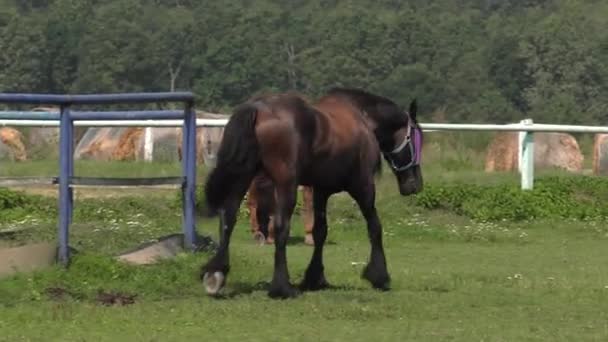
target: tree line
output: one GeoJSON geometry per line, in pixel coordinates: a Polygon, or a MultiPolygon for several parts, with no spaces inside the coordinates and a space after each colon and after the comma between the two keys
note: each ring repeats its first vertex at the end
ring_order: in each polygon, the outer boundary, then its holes
{"type": "Polygon", "coordinates": [[[387,96],[404,106],[414,97],[418,98],[423,122],[507,123],[529,117],[543,123],[605,124],[608,105],[608,2],[600,0],[200,0],[0,0],[0,92],[80,93],[191,90],[197,95],[198,107],[211,111],[229,112],[231,108],[257,92],[298,90],[313,98],[335,85],[361,87],[387,96]]]}

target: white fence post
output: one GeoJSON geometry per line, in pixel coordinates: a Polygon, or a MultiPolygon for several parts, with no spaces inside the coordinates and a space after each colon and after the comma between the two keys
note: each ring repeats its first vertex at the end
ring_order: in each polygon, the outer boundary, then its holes
{"type": "MultiPolygon", "coordinates": [[[[529,190],[533,189],[534,177],[534,136],[533,132],[524,131],[519,133],[519,149],[518,153],[519,169],[521,176],[521,190],[529,190]]],[[[521,124],[533,126],[533,119],[526,119],[521,121],[521,124]]]]}
{"type": "Polygon", "coordinates": [[[144,133],[144,160],[147,161],[152,161],[153,157],[153,134],[152,127],[147,127],[145,128],[144,133]]]}

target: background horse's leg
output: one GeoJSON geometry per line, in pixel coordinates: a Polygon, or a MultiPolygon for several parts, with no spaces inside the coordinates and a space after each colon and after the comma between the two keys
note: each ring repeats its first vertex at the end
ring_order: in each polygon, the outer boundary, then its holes
{"type": "Polygon", "coordinates": [[[267,240],[271,240],[270,231],[270,212],[263,207],[258,207],[256,211],[257,211],[257,219],[259,230],[263,235],[263,238],[260,242],[261,244],[265,244],[267,240]]]}
{"type": "Polygon", "coordinates": [[[257,181],[254,179],[249,188],[247,194],[247,205],[249,210],[250,228],[252,234],[255,238],[256,234],[260,234],[260,225],[258,215],[258,201],[255,183],[257,181]]]}
{"type": "Polygon", "coordinates": [[[382,227],[375,206],[375,186],[372,179],[369,181],[360,183],[348,192],[357,203],[361,211],[367,222],[368,234],[371,245],[371,251],[370,260],[363,272],[362,277],[370,281],[374,288],[385,290],[389,289],[390,278],[387,268],[385,255],[382,242],[382,227]]]}
{"type": "Polygon", "coordinates": [[[297,184],[293,181],[278,183],[276,187],[277,194],[276,209],[276,213],[274,217],[275,247],[275,260],[273,277],[268,295],[273,298],[286,298],[297,296],[297,291],[289,282],[289,276],[287,264],[286,247],[289,236],[290,226],[290,221],[295,207],[297,195],[297,184]]]}
{"type": "Polygon", "coordinates": [[[231,236],[237,217],[239,207],[248,187],[249,182],[245,182],[241,180],[236,184],[231,193],[225,201],[223,209],[220,211],[222,227],[220,227],[220,244],[216,254],[201,268],[201,278],[208,294],[213,295],[217,294],[223,287],[230,269],[229,260],[229,247],[231,236]]]}
{"type": "Polygon", "coordinates": [[[311,260],[305,274],[301,287],[304,290],[319,290],[328,287],[329,285],[325,278],[323,262],[323,250],[327,235],[326,208],[329,195],[319,189],[315,189],[313,195],[314,221],[314,225],[312,231],[314,242],[314,249],[311,260]]]}
{"type": "Polygon", "coordinates": [[[313,200],[313,191],[312,187],[306,186],[302,186],[303,202],[303,215],[304,219],[305,239],[305,244],[310,245],[314,245],[313,229],[314,225],[313,200]]]}

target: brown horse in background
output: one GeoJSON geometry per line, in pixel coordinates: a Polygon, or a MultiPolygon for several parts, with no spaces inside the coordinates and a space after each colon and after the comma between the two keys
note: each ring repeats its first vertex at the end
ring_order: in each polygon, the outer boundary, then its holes
{"type": "MultiPolygon", "coordinates": [[[[254,239],[262,244],[274,244],[274,215],[276,203],[275,188],[272,179],[263,173],[259,173],[253,180],[247,192],[247,206],[249,210],[250,226],[254,239]]],[[[312,189],[313,188],[306,186],[300,186],[303,195],[302,202],[302,214],[305,234],[304,241],[305,245],[314,245],[312,234],[313,228],[312,189]]]]}
{"type": "Polygon", "coordinates": [[[324,274],[323,250],[327,235],[326,209],[328,198],[333,194],[345,191],[356,201],[366,221],[371,247],[370,259],[362,274],[377,289],[388,289],[390,281],[382,241],[382,226],[375,207],[375,185],[374,174],[381,170],[381,155],[386,159],[397,179],[400,194],[404,196],[422,191],[423,183],[420,165],[423,137],[416,120],[416,101],[412,101],[408,113],[389,99],[358,89],[334,88],[313,105],[300,95],[293,93],[272,94],[254,97],[237,108],[226,126],[218,154],[217,165],[209,175],[205,185],[206,203],[211,212],[219,212],[221,225],[220,245],[215,255],[203,266],[200,274],[208,294],[217,294],[224,286],[229,269],[229,245],[239,206],[254,176],[262,172],[272,179],[276,189],[274,271],[268,294],[273,298],[284,298],[296,296],[298,292],[290,283],[286,255],[286,245],[290,228],[290,221],[295,205],[298,185],[313,186],[314,225],[313,236],[315,245],[312,257],[301,284],[302,290],[318,290],[329,286],[324,274]]]}

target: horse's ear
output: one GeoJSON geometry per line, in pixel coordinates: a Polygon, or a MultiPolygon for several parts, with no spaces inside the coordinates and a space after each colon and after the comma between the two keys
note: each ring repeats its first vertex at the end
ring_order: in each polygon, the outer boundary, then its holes
{"type": "Polygon", "coordinates": [[[415,121],[416,121],[417,109],[417,99],[413,99],[409,107],[409,114],[411,118],[415,121]]]}

